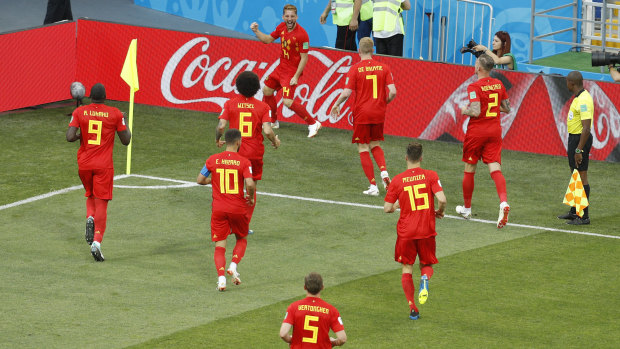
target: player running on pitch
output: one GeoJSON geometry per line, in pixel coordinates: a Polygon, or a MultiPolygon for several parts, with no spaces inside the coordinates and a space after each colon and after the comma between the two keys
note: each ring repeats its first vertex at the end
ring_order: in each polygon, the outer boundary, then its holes
{"type": "Polygon", "coordinates": [[[107,210],[108,202],[112,199],[114,172],[113,159],[114,137],[115,131],[124,146],[131,142],[131,132],[126,126],[124,117],[119,109],[104,104],[106,97],[106,91],[103,84],[97,83],[91,89],[91,104],[79,107],[73,112],[66,135],[66,139],[69,143],[80,139],[80,147],[77,153],[78,173],[85,190],[87,219],[86,223],[85,238],[90,247],[90,251],[95,261],[103,262],[105,260],[101,250],[101,244],[107,225],[107,210]]]}
{"type": "Polygon", "coordinates": [[[346,86],[332,108],[331,115],[337,117],[340,113],[340,106],[355,90],[356,94],[353,115],[353,130],[352,143],[357,143],[358,150],[363,170],[370,184],[369,189],[362,192],[367,195],[378,196],[379,190],[376,183],[373,164],[370,156],[371,152],[379,168],[384,187],[386,189],[391,181],[386,166],[385,155],[379,143],[385,139],[383,134],[386,106],[396,97],[396,90],[390,68],[386,64],[373,60],[372,54],[373,50],[373,41],[368,37],[360,39],[359,48],[360,62],[350,67],[346,80],[346,86]]]}
{"type": "Polygon", "coordinates": [[[494,61],[490,56],[483,54],[476,59],[475,70],[478,80],[468,86],[467,92],[470,104],[460,109],[464,115],[470,116],[463,146],[463,155],[462,160],[465,164],[464,177],[462,181],[464,206],[456,206],[456,212],[466,219],[471,219],[471,204],[474,187],[474,176],[479,158],[488,166],[491,177],[495,183],[496,188],[500,201],[499,215],[496,228],[502,228],[507,224],[510,207],[507,201],[506,181],[501,171],[501,161],[502,133],[500,117],[500,111],[510,113],[510,104],[505,88],[500,80],[490,77],[490,73],[493,68],[494,61]]]}
{"type": "MultiPolygon", "coordinates": [[[[280,141],[277,135],[272,130],[269,113],[269,107],[264,103],[254,98],[254,96],[260,87],[259,77],[254,72],[248,71],[243,71],[236,79],[236,86],[238,91],[241,95],[231,99],[226,102],[219,117],[220,120],[216,129],[216,143],[218,147],[222,147],[225,143],[220,140],[229,122],[230,122],[230,128],[241,130],[242,142],[239,151],[240,155],[248,159],[251,163],[253,178],[256,184],[262,178],[263,168],[263,157],[265,150],[263,142],[263,131],[266,137],[271,141],[273,147],[277,149],[280,145],[280,141]]],[[[254,205],[248,209],[248,223],[251,219],[256,205],[256,197],[254,197],[254,205]]]]}
{"type": "Polygon", "coordinates": [[[416,320],[420,317],[414,299],[415,288],[412,279],[413,267],[418,255],[421,274],[420,285],[418,297],[420,304],[424,304],[428,297],[428,284],[433,274],[433,269],[432,265],[438,263],[436,256],[435,227],[435,218],[443,218],[446,205],[446,198],[436,172],[419,167],[422,160],[422,147],[420,143],[415,142],[408,145],[406,158],[407,166],[406,171],[394,177],[385,198],[384,212],[392,213],[400,206],[400,217],[397,224],[397,236],[394,260],[402,264],[402,275],[401,279],[402,287],[410,308],[410,319],[416,320]],[[438,200],[439,206],[435,211],[434,198],[438,200]]]}
{"type": "Polygon", "coordinates": [[[212,184],[212,194],[211,237],[215,244],[214,261],[218,276],[217,290],[222,291],[226,290],[226,272],[232,276],[233,283],[238,286],[241,282],[237,270],[237,266],[245,255],[249,227],[248,208],[254,204],[255,186],[252,176],[251,162],[237,153],[242,143],[241,131],[234,129],[230,129],[225,132],[226,151],[210,156],[197,178],[197,183],[201,185],[212,184]],[[229,234],[234,234],[236,238],[236,243],[234,247],[232,260],[227,271],[225,269],[226,259],[225,255],[226,249],[226,241],[229,234]]]}
{"type": "Polygon", "coordinates": [[[281,39],[281,49],[280,62],[275,71],[268,76],[263,89],[264,101],[270,106],[273,128],[279,128],[279,123],[277,116],[277,103],[273,92],[282,89],[283,104],[292,110],[308,124],[309,138],[315,137],[321,127],[321,122],[314,120],[298,100],[294,100],[295,92],[299,80],[308,61],[309,40],[307,32],[297,23],[297,9],[294,5],[286,4],[283,9],[283,20],[270,35],[262,33],[258,28],[258,23],[252,22],[251,29],[260,41],[266,44],[271,43],[278,39],[281,39]]]}

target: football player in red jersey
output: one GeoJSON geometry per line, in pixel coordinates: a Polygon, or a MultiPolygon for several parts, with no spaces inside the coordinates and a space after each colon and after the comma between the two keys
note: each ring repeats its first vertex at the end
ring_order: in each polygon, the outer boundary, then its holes
{"type": "Polygon", "coordinates": [[[309,138],[315,137],[321,127],[321,123],[312,117],[299,101],[294,100],[295,92],[299,80],[308,61],[309,40],[307,32],[297,23],[297,9],[294,5],[288,4],[283,7],[283,20],[269,36],[258,29],[258,23],[252,22],[251,29],[260,41],[266,44],[273,43],[276,39],[281,39],[280,63],[273,73],[271,73],[265,81],[265,85],[263,89],[264,101],[270,106],[273,123],[273,128],[279,128],[277,117],[277,103],[273,92],[282,89],[283,104],[292,110],[308,124],[309,138]]]}
{"type": "Polygon", "coordinates": [[[386,167],[385,156],[380,144],[384,139],[383,131],[387,104],[391,102],[396,96],[396,89],[390,68],[385,64],[374,60],[372,56],[373,48],[372,38],[366,37],[360,40],[359,47],[360,62],[350,67],[346,80],[346,86],[331,110],[331,115],[335,117],[340,114],[340,105],[351,95],[352,91],[356,91],[353,115],[353,130],[352,143],[357,143],[360,158],[363,170],[370,184],[369,189],[362,192],[367,195],[378,196],[379,192],[376,183],[373,164],[370,156],[371,152],[379,168],[383,184],[386,189],[391,181],[386,167]]]}
{"type": "Polygon", "coordinates": [[[424,304],[428,297],[428,284],[433,274],[433,269],[432,265],[438,263],[435,253],[436,249],[435,236],[437,235],[435,227],[435,218],[443,218],[446,205],[446,198],[436,171],[427,170],[420,167],[422,159],[422,144],[413,141],[407,148],[406,160],[407,164],[407,170],[393,178],[385,198],[384,212],[392,213],[400,206],[400,217],[397,224],[397,238],[395,248],[395,261],[402,263],[402,275],[401,279],[402,287],[410,308],[410,319],[416,320],[420,317],[414,299],[415,288],[412,279],[413,267],[418,255],[421,274],[420,285],[418,297],[420,304],[424,304]],[[435,210],[434,199],[438,200],[439,206],[435,210]]]}
{"type": "Polygon", "coordinates": [[[510,207],[507,201],[506,181],[501,171],[501,158],[502,134],[500,112],[510,112],[510,104],[505,88],[500,80],[490,77],[490,73],[493,68],[494,61],[490,56],[483,54],[476,59],[475,70],[478,80],[468,86],[467,93],[470,102],[468,106],[461,108],[463,115],[470,116],[463,146],[463,155],[462,160],[465,164],[464,177],[462,182],[464,205],[456,207],[456,212],[466,219],[471,218],[471,203],[474,187],[474,177],[477,164],[480,159],[487,164],[492,178],[495,184],[500,201],[499,215],[496,228],[502,228],[507,224],[510,207]]]}
{"type": "MultiPolygon", "coordinates": [[[[218,147],[222,147],[225,143],[220,140],[229,122],[230,122],[230,127],[241,131],[242,140],[241,147],[239,151],[240,155],[250,160],[252,168],[252,172],[255,183],[262,178],[263,168],[263,157],[265,149],[263,143],[263,131],[266,137],[271,141],[273,147],[277,149],[280,145],[280,141],[277,135],[275,135],[272,129],[269,114],[269,107],[264,103],[254,98],[254,96],[260,87],[260,82],[258,77],[254,72],[248,71],[243,71],[236,79],[236,86],[238,91],[241,95],[226,102],[219,117],[219,122],[216,128],[216,143],[218,147]]],[[[256,203],[256,196],[254,199],[254,205],[249,208],[248,213],[248,221],[251,221],[256,203]]],[[[249,230],[251,235],[253,230],[249,230]]]]}
{"type": "Polygon", "coordinates": [[[104,262],[104,257],[101,251],[101,242],[106,229],[108,201],[112,200],[114,171],[113,160],[114,135],[116,131],[123,145],[129,145],[131,138],[130,130],[126,126],[124,117],[119,109],[104,104],[106,97],[106,91],[103,84],[97,83],[91,89],[91,104],[79,107],[73,112],[66,135],[66,140],[71,143],[80,139],[80,147],[77,153],[78,173],[86,192],[86,225],[85,238],[90,247],[91,254],[96,261],[104,262]]]}
{"type": "Polygon", "coordinates": [[[226,290],[226,273],[232,276],[233,283],[238,286],[241,282],[237,269],[237,265],[245,255],[249,223],[247,212],[249,207],[254,204],[255,186],[252,176],[252,171],[250,161],[238,154],[242,141],[241,132],[236,129],[228,129],[225,134],[226,148],[224,152],[212,155],[207,160],[197,179],[197,183],[201,185],[212,184],[211,238],[215,243],[214,261],[218,277],[217,290],[222,291],[226,290]],[[226,238],[231,234],[235,234],[236,242],[233,252],[232,261],[227,271],[225,267],[226,238]]]}
{"type": "Polygon", "coordinates": [[[338,311],[335,307],[321,299],[320,293],[323,288],[323,281],[321,275],[315,272],[311,272],[304,278],[304,288],[307,292],[306,298],[292,303],[288,308],[279,333],[280,337],[286,342],[290,344],[290,348],[294,349],[309,348],[331,348],[334,346],[341,346],[346,343],[347,338],[341,317],[338,311]],[[330,328],[335,334],[337,338],[330,338],[329,333],[330,328]],[[293,334],[289,334],[292,326],[293,334]]]}

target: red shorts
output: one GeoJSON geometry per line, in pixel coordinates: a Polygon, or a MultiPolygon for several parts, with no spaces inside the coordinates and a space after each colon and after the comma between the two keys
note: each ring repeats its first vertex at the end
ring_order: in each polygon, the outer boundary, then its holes
{"type": "Polygon", "coordinates": [[[384,125],[383,123],[377,124],[358,124],[354,122],[353,129],[352,143],[357,143],[368,144],[372,141],[383,141],[384,137],[383,133],[384,125]]]}
{"type": "Polygon", "coordinates": [[[264,82],[266,86],[277,91],[278,90],[282,89],[282,98],[287,99],[294,99],[296,89],[297,85],[290,86],[290,81],[292,77],[293,77],[295,73],[288,73],[276,68],[276,70],[270,74],[264,82]]]}
{"type": "Polygon", "coordinates": [[[470,137],[466,135],[463,145],[463,154],[462,161],[471,164],[477,164],[477,163],[481,157],[485,164],[496,162],[501,164],[502,137],[480,137],[474,136],[470,137]]]}
{"type": "Polygon", "coordinates": [[[261,159],[249,159],[251,163],[252,171],[252,178],[256,181],[260,180],[262,179],[263,167],[263,160],[261,159]]]}
{"type": "Polygon", "coordinates": [[[246,214],[230,213],[218,211],[213,211],[211,217],[211,233],[212,241],[220,241],[225,240],[232,233],[239,237],[245,237],[248,235],[249,227],[249,220],[246,214]]]}
{"type": "Polygon", "coordinates": [[[93,170],[79,170],[78,173],[84,187],[86,197],[94,196],[96,198],[106,200],[112,200],[113,194],[113,189],[114,169],[97,169],[93,170]]]}
{"type": "Polygon", "coordinates": [[[395,248],[395,261],[405,264],[414,264],[416,260],[416,256],[419,256],[420,262],[422,264],[434,264],[439,263],[435,255],[436,247],[435,236],[422,239],[402,239],[397,237],[395,248]]]}

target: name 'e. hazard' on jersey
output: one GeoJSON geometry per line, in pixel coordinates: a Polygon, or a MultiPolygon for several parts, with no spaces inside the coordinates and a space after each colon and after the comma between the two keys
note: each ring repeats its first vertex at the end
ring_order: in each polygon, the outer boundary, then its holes
{"type": "Polygon", "coordinates": [[[443,191],[439,178],[435,171],[423,169],[418,167],[418,168],[409,169],[393,178],[388,189],[385,199],[386,202],[395,203],[398,199],[400,206],[400,217],[397,224],[397,233],[400,238],[405,239],[423,239],[437,235],[435,228],[434,194],[443,191]]]}
{"type": "Polygon", "coordinates": [[[219,118],[229,121],[229,127],[241,130],[242,142],[239,150],[239,154],[248,159],[262,159],[265,151],[263,141],[262,127],[264,122],[271,122],[270,109],[267,104],[252,97],[248,98],[243,96],[239,96],[229,100],[225,103],[219,118]]]}
{"type": "Polygon", "coordinates": [[[379,124],[384,122],[387,103],[387,86],[394,83],[393,77],[389,66],[372,59],[367,60],[363,60],[352,66],[350,68],[346,78],[345,88],[355,91],[355,102],[353,114],[354,123],[361,124],[379,124]]]}
{"type": "Polygon", "coordinates": [[[113,169],[113,152],[115,136],[115,132],[119,131],[123,131],[127,129],[122,112],[117,108],[97,103],[91,104],[79,107],[73,112],[69,126],[75,127],[79,128],[81,133],[80,142],[80,147],[77,153],[78,168],[82,170],[103,169],[113,169]]]}
{"type": "Polygon", "coordinates": [[[583,127],[582,120],[591,120],[591,127],[592,129],[594,110],[593,99],[589,92],[584,89],[577,94],[572,101],[570,107],[567,117],[567,130],[569,134],[581,134],[583,127]]]}
{"type": "Polygon", "coordinates": [[[344,330],[343,322],[337,309],[332,305],[317,297],[308,297],[292,303],[288,308],[283,322],[293,325],[292,341],[290,345],[291,349],[302,348],[332,348],[329,335],[330,327],[333,332],[338,332],[344,330]]]}
{"type": "Polygon", "coordinates": [[[289,32],[285,22],[281,22],[270,35],[275,39],[281,39],[281,49],[280,62],[278,68],[292,75],[297,71],[301,58],[300,53],[307,53],[309,50],[309,37],[306,31],[297,23],[292,31],[289,32]]]}
{"type": "Polygon", "coordinates": [[[495,78],[487,77],[479,80],[469,85],[467,89],[468,96],[470,103],[476,102],[480,102],[480,115],[477,117],[470,117],[466,132],[471,136],[502,136],[500,112],[500,106],[502,101],[508,99],[508,95],[501,81],[495,78]]]}
{"type": "Polygon", "coordinates": [[[212,203],[213,211],[244,214],[247,212],[248,208],[244,195],[244,182],[245,178],[252,178],[251,165],[249,160],[235,152],[225,151],[224,152],[212,155],[206,161],[206,167],[212,176],[212,203]]]}

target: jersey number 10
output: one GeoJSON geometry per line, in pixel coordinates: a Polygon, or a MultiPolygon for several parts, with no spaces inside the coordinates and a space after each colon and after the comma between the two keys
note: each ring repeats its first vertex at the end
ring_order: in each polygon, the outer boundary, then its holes
{"type": "Polygon", "coordinates": [[[227,169],[219,168],[215,170],[219,174],[220,184],[220,192],[224,194],[239,194],[238,177],[238,169],[227,169]]]}

